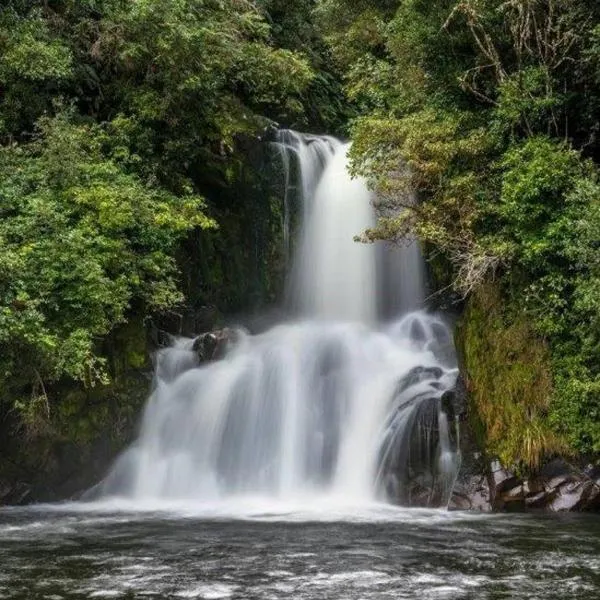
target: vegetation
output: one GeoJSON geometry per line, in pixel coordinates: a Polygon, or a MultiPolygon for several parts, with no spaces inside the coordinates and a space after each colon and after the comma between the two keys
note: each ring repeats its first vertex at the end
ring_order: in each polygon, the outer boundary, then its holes
{"type": "Polygon", "coordinates": [[[579,0],[419,0],[360,2],[324,0],[319,8],[323,30],[344,73],[346,93],[358,106],[361,114],[352,122],[354,170],[368,177],[380,198],[381,218],[377,227],[365,233],[365,240],[398,239],[413,231],[446,267],[448,285],[468,303],[459,337],[475,405],[489,451],[502,457],[506,463],[535,468],[543,457],[566,451],[592,456],[600,453],[600,370],[599,221],[600,189],[598,181],[600,98],[597,88],[600,47],[600,8],[579,0]],[[419,201],[414,203],[408,191],[418,189],[419,201]]]}
{"type": "Polygon", "coordinates": [[[0,208],[0,249],[3,259],[0,275],[0,344],[2,348],[2,376],[9,384],[16,378],[31,381],[34,401],[41,394],[47,402],[44,382],[55,381],[66,375],[89,386],[107,381],[105,359],[96,352],[94,340],[109,333],[117,324],[125,321],[128,309],[137,304],[149,311],[165,309],[182,300],[176,286],[173,250],[181,236],[191,227],[211,227],[215,224],[201,212],[202,200],[197,195],[176,196],[164,190],[146,187],[136,176],[126,172],[101,149],[109,140],[98,126],[72,124],[65,113],[52,118],[41,117],[34,141],[24,145],[11,144],[0,151],[0,177],[2,181],[2,204],[0,208]]]}

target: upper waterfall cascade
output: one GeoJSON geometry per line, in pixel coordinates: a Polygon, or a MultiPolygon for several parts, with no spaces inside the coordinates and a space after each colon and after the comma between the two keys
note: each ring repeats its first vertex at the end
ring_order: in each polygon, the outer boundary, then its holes
{"type": "Polygon", "coordinates": [[[416,242],[402,249],[355,242],[353,238],[375,222],[371,196],[364,181],[348,175],[348,146],[335,139],[282,130],[275,145],[285,174],[285,251],[291,256],[287,298],[298,318],[257,335],[243,335],[222,360],[200,365],[191,340],[181,339],[172,347],[158,352],[154,388],[146,407],[138,440],[120,457],[106,478],[95,490],[94,495],[126,497],[132,500],[220,501],[243,494],[287,501],[339,498],[343,502],[363,503],[382,500],[410,504],[444,505],[457,467],[453,426],[442,406],[442,397],[453,389],[457,374],[450,331],[439,317],[413,310],[424,303],[422,258],[416,242]],[[292,196],[301,200],[301,221],[295,242],[291,235],[292,196]]]}

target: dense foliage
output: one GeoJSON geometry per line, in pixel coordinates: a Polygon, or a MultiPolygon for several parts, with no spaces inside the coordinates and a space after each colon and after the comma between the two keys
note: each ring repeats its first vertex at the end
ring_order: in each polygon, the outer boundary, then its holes
{"type": "Polygon", "coordinates": [[[437,264],[445,260],[448,285],[469,302],[461,338],[466,366],[489,448],[509,463],[535,467],[544,456],[566,449],[591,455],[600,452],[600,184],[598,180],[600,97],[597,86],[600,63],[600,6],[579,0],[420,0],[357,2],[325,0],[320,4],[321,23],[336,57],[346,72],[346,92],[360,107],[361,115],[353,122],[354,168],[368,177],[379,194],[382,217],[377,228],[365,233],[366,240],[401,239],[413,231],[435,252],[437,264]],[[411,201],[410,189],[419,191],[419,202],[411,201]]]}
{"type": "Polygon", "coordinates": [[[65,392],[52,392],[53,384],[75,380],[88,389],[105,386],[119,373],[114,364],[127,346],[119,333],[129,321],[142,325],[147,317],[186,306],[216,305],[220,310],[238,310],[253,303],[248,298],[267,285],[264,271],[276,265],[278,207],[258,193],[261,173],[247,156],[249,146],[273,121],[302,122],[312,118],[316,126],[329,128],[341,120],[343,97],[336,93],[339,110],[330,108],[328,99],[341,84],[327,68],[327,49],[313,27],[310,1],[285,12],[276,2],[255,3],[248,0],[47,0],[8,0],[0,10],[0,424],[17,408],[26,421],[41,413],[50,417],[61,408],[53,405],[65,392]],[[286,33],[295,20],[302,23],[293,36],[286,33]],[[317,73],[326,85],[315,85],[317,73]]]}

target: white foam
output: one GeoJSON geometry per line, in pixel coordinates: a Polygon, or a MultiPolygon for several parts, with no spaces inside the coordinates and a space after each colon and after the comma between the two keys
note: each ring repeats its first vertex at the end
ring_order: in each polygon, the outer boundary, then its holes
{"type": "Polygon", "coordinates": [[[179,591],[174,594],[176,597],[185,598],[202,598],[206,600],[217,600],[231,597],[238,586],[229,585],[220,583],[215,583],[213,584],[204,584],[188,589],[179,591]]]}

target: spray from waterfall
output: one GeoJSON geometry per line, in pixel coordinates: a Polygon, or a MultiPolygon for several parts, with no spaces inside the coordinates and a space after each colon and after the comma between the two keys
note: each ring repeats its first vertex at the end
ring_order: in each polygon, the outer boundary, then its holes
{"type": "Polygon", "coordinates": [[[105,480],[93,491],[97,497],[117,496],[146,502],[155,500],[216,501],[250,495],[289,501],[301,499],[313,502],[326,498],[359,504],[384,500],[398,503],[443,506],[456,466],[452,432],[440,399],[453,388],[457,376],[451,337],[445,324],[437,317],[420,312],[406,312],[420,305],[424,296],[421,256],[417,245],[391,251],[383,264],[381,247],[353,242],[353,238],[375,221],[371,194],[361,178],[351,178],[347,169],[348,146],[335,139],[282,131],[275,145],[284,169],[285,249],[294,248],[287,298],[300,320],[282,324],[260,335],[242,335],[222,360],[201,365],[192,340],[182,340],[158,353],[154,387],[144,413],[139,438],[119,459],[105,480]],[[302,206],[301,224],[295,245],[291,243],[291,197],[298,196],[302,206]],[[389,291],[388,309],[396,307],[395,318],[383,324],[378,293],[389,291]]]}

